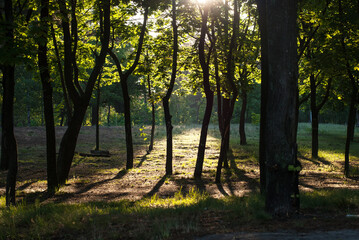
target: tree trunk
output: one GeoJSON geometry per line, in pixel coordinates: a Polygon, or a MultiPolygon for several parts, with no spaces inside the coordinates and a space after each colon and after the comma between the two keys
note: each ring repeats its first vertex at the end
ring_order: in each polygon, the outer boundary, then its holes
{"type": "Polygon", "coordinates": [[[149,6],[146,4],[144,15],[144,19],[140,35],[135,59],[131,67],[126,71],[122,72],[121,64],[118,58],[115,53],[110,50],[108,51],[111,57],[115,63],[119,74],[121,79],[121,86],[123,95],[124,103],[125,126],[126,146],[127,152],[127,156],[126,169],[130,169],[133,168],[133,145],[132,134],[130,104],[130,98],[128,90],[128,86],[127,82],[129,77],[133,72],[136,68],[139,62],[146,30],[146,26],[148,17],[149,6]]]}
{"type": "Polygon", "coordinates": [[[356,110],[355,105],[357,101],[357,96],[358,92],[357,88],[353,85],[351,100],[350,104],[348,120],[347,127],[347,135],[345,149],[345,154],[344,173],[346,177],[350,177],[350,168],[349,164],[350,156],[350,145],[353,138],[355,125],[356,110]]]}
{"type": "Polygon", "coordinates": [[[41,0],[41,11],[40,16],[43,29],[43,36],[46,36],[39,42],[38,51],[38,63],[43,91],[43,99],[46,130],[47,161],[47,184],[49,192],[54,192],[58,186],[57,182],[56,169],[56,139],[52,97],[53,99],[53,91],[51,83],[50,76],[48,61],[47,56],[47,38],[48,30],[49,4],[49,0],[41,0]]]}
{"type": "Polygon", "coordinates": [[[295,183],[296,157],[296,135],[295,131],[296,127],[297,81],[298,70],[297,65],[297,28],[296,24],[297,16],[297,1],[279,0],[281,1],[266,1],[266,22],[267,36],[265,43],[268,47],[264,53],[262,51],[262,58],[267,58],[268,79],[265,90],[267,99],[264,111],[265,116],[265,122],[263,131],[265,148],[264,153],[266,168],[266,210],[273,215],[282,216],[287,216],[295,211],[292,198],[296,188],[295,183]]]}
{"type": "MultiPolygon", "coordinates": [[[[203,167],[205,151],[206,142],[207,138],[208,126],[210,121],[213,105],[213,100],[214,96],[213,92],[210,87],[209,76],[209,61],[206,62],[205,49],[205,38],[207,31],[208,10],[208,6],[204,6],[202,17],[201,30],[199,45],[199,58],[203,74],[203,82],[204,90],[206,97],[206,105],[201,131],[200,140],[198,148],[198,152],[195,170],[194,177],[201,178],[203,167]]],[[[209,59],[208,55],[206,59],[209,59]]],[[[210,53],[207,54],[210,56],[210,53]]]]}
{"type": "Polygon", "coordinates": [[[260,192],[265,195],[266,189],[266,153],[265,136],[264,132],[266,123],[266,118],[267,96],[268,76],[269,72],[267,54],[268,56],[268,46],[267,41],[268,43],[267,22],[267,13],[266,0],[257,0],[257,6],[259,15],[258,22],[260,32],[261,42],[261,102],[260,113],[261,111],[260,120],[260,129],[259,152],[260,178],[260,192]]]}
{"type": "Polygon", "coordinates": [[[154,100],[152,96],[151,85],[150,77],[148,74],[147,78],[148,88],[148,93],[151,104],[151,114],[152,118],[151,122],[152,124],[151,126],[150,141],[148,152],[151,152],[153,149],[154,140],[155,124],[155,107],[154,100]]]}
{"type": "Polygon", "coordinates": [[[121,87],[123,95],[124,105],[125,128],[126,145],[127,153],[126,169],[130,169],[133,168],[133,146],[131,117],[130,102],[130,98],[128,90],[127,78],[123,77],[121,79],[121,87]]]}
{"type": "Polygon", "coordinates": [[[99,112],[100,108],[100,85],[101,75],[99,75],[97,86],[97,90],[96,113],[96,143],[95,150],[98,151],[99,151],[100,147],[99,132],[99,124],[100,116],[99,112]]]}
{"type": "MultiPolygon", "coordinates": [[[[14,133],[14,118],[13,114],[14,98],[15,76],[15,64],[11,63],[6,63],[2,65],[3,81],[3,95],[2,118],[2,130],[1,153],[1,159],[0,168],[4,170],[8,170],[6,184],[6,207],[11,204],[15,205],[16,180],[18,167],[17,158],[17,145],[14,133]]],[[[13,51],[14,45],[14,31],[13,26],[14,20],[12,2],[11,0],[6,0],[4,4],[5,19],[7,27],[5,30],[5,39],[3,48],[13,51]]]]}
{"type": "Polygon", "coordinates": [[[170,114],[169,107],[169,103],[167,98],[164,98],[163,101],[164,113],[165,117],[166,131],[166,138],[167,142],[166,147],[166,175],[172,175],[172,154],[173,150],[172,139],[172,131],[173,127],[171,123],[171,119],[172,117],[170,114]]]}
{"type": "Polygon", "coordinates": [[[318,119],[318,113],[316,99],[316,84],[315,77],[312,73],[310,76],[310,83],[311,92],[310,94],[311,98],[311,102],[312,122],[312,157],[313,159],[317,159],[318,157],[318,124],[319,126],[318,119]]]}
{"type": "Polygon", "coordinates": [[[246,139],[245,126],[245,119],[247,104],[247,94],[245,89],[243,92],[242,90],[242,104],[240,116],[239,130],[240,138],[240,145],[246,145],[247,143],[246,139]]]}
{"type": "MultiPolygon", "coordinates": [[[[74,105],[74,109],[72,118],[60,144],[59,155],[57,161],[57,170],[58,184],[64,185],[68,177],[74,154],[77,140],[82,124],[97,78],[101,72],[108,50],[110,31],[110,1],[101,1],[100,4],[102,8],[100,12],[100,24],[103,29],[101,40],[101,49],[100,53],[96,58],[95,65],[91,73],[87,82],[85,92],[75,88],[75,83],[73,82],[72,69],[72,61],[74,56],[72,51],[70,31],[68,21],[63,21],[62,23],[64,35],[65,59],[65,82],[70,96],[74,105]]],[[[60,6],[61,14],[67,14],[66,6],[66,2],[62,1],[58,1],[60,6]]]]}

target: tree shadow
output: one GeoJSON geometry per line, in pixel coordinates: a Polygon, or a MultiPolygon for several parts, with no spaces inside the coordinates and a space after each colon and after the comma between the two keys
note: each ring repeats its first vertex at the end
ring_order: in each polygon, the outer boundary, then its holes
{"type": "Polygon", "coordinates": [[[141,167],[144,161],[147,160],[147,156],[151,153],[149,152],[148,152],[142,156],[140,161],[137,165],[136,168],[137,168],[141,167]]]}
{"type": "Polygon", "coordinates": [[[318,167],[321,163],[327,165],[331,165],[332,163],[324,158],[323,157],[313,158],[315,159],[306,157],[300,153],[299,152],[298,150],[298,158],[304,159],[313,163],[314,164],[318,165],[318,167]]]}
{"type": "Polygon", "coordinates": [[[159,190],[164,183],[168,176],[166,175],[164,175],[156,184],[152,189],[151,191],[145,194],[143,198],[148,198],[154,196],[159,190]]]}
{"type": "MultiPolygon", "coordinates": [[[[238,168],[233,155],[230,151],[228,155],[228,156],[230,163],[230,170],[232,170],[238,179],[238,180],[247,182],[248,186],[248,188],[252,191],[257,191],[255,190],[259,189],[259,184],[257,180],[246,176],[245,171],[238,168]]],[[[227,183],[232,184],[229,177],[225,180],[227,180],[227,183]]],[[[232,190],[233,192],[233,188],[232,186],[232,190]]]]}
{"type": "Polygon", "coordinates": [[[220,183],[216,183],[216,185],[218,189],[220,192],[220,194],[221,192],[223,196],[229,196],[229,195],[225,190],[223,187],[224,186],[220,183]]]}

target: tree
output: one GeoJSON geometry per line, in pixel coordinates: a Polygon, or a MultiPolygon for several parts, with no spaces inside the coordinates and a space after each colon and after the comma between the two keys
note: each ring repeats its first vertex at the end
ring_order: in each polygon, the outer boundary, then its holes
{"type": "Polygon", "coordinates": [[[71,11],[69,11],[65,1],[63,0],[58,1],[60,10],[62,17],[62,27],[64,43],[64,77],[67,90],[74,106],[73,113],[67,129],[61,141],[57,163],[57,171],[58,183],[61,185],[65,184],[71,167],[78,135],[81,128],[84,117],[98,76],[100,73],[106,57],[108,50],[110,34],[110,1],[106,0],[99,1],[95,13],[97,13],[100,24],[100,34],[101,48],[100,52],[96,57],[94,66],[87,80],[85,90],[82,89],[78,81],[78,71],[76,54],[78,41],[78,32],[76,8],[76,1],[71,2],[71,11]],[[71,32],[70,29],[70,25],[69,12],[71,17],[71,32]]]}
{"type": "Polygon", "coordinates": [[[266,210],[273,215],[287,215],[291,213],[295,210],[292,204],[291,196],[294,192],[294,184],[296,165],[296,115],[297,71],[297,46],[296,41],[297,1],[282,1],[258,1],[260,20],[262,37],[264,32],[265,37],[261,39],[262,45],[266,45],[265,49],[262,48],[262,71],[265,70],[264,80],[266,81],[263,90],[265,94],[266,104],[261,110],[261,115],[265,114],[265,120],[261,127],[264,127],[260,144],[265,144],[263,155],[265,164],[266,178],[266,210]]]}
{"type": "MultiPolygon", "coordinates": [[[[123,97],[124,106],[125,124],[126,143],[127,155],[126,169],[130,169],[133,168],[133,145],[131,125],[131,117],[130,102],[130,98],[128,90],[128,83],[127,83],[129,76],[133,73],[137,66],[139,62],[145,35],[149,9],[149,4],[145,1],[143,1],[143,5],[145,10],[144,13],[144,18],[138,42],[135,59],[131,65],[128,70],[124,71],[122,66],[118,57],[114,52],[112,46],[109,50],[109,54],[113,60],[117,68],[118,73],[120,77],[120,80],[123,97]]],[[[113,36],[112,44],[114,44],[114,40],[115,36],[113,36]]]]}
{"type": "Polygon", "coordinates": [[[203,166],[205,150],[206,143],[207,137],[208,127],[210,120],[212,111],[214,95],[213,91],[211,90],[210,81],[209,67],[212,50],[213,46],[211,45],[209,48],[206,57],[205,41],[208,29],[207,25],[209,9],[208,4],[203,7],[202,15],[201,30],[198,48],[199,59],[202,71],[203,77],[203,85],[204,91],[206,98],[206,107],[203,119],[201,131],[197,157],[195,170],[194,177],[201,178],[203,166]]]}
{"type": "Polygon", "coordinates": [[[47,56],[48,31],[49,27],[49,0],[41,0],[40,9],[40,27],[41,31],[40,36],[37,40],[39,44],[38,49],[38,64],[40,75],[43,91],[43,99],[46,130],[47,161],[47,183],[49,192],[54,192],[58,186],[57,180],[56,169],[56,140],[52,97],[53,99],[53,91],[50,78],[50,74],[48,61],[47,56]]]}
{"type": "Polygon", "coordinates": [[[3,95],[2,118],[2,122],[1,161],[0,166],[2,170],[8,170],[6,185],[6,205],[15,204],[16,179],[18,167],[17,158],[17,145],[14,133],[14,124],[13,111],[14,97],[15,75],[15,62],[18,56],[15,47],[14,28],[15,22],[14,17],[13,4],[11,0],[6,0],[4,3],[4,8],[0,11],[2,36],[1,51],[1,55],[4,57],[1,60],[1,70],[3,74],[3,95]]]}
{"type": "Polygon", "coordinates": [[[173,170],[172,169],[172,151],[173,153],[172,131],[173,127],[171,121],[172,116],[171,116],[169,108],[169,102],[173,89],[176,78],[177,70],[178,43],[178,39],[177,20],[176,1],[172,0],[172,20],[173,42],[172,65],[172,70],[170,83],[168,87],[166,95],[162,99],[164,110],[166,129],[167,142],[166,153],[166,175],[172,175],[173,170]]]}

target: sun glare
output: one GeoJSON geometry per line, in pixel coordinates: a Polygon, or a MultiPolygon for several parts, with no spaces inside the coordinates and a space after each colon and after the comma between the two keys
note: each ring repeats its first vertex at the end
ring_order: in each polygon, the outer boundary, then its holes
{"type": "Polygon", "coordinates": [[[197,3],[202,5],[207,3],[211,0],[194,0],[194,2],[198,2],[197,3]]]}

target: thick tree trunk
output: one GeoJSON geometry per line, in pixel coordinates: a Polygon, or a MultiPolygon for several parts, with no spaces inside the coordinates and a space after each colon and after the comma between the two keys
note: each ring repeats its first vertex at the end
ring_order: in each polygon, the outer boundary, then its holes
{"type": "Polygon", "coordinates": [[[16,180],[18,167],[17,162],[17,145],[14,133],[14,120],[13,115],[14,93],[15,80],[14,76],[15,72],[15,66],[7,65],[3,67],[3,95],[2,118],[2,136],[1,159],[1,170],[8,170],[7,176],[6,187],[6,205],[8,206],[11,204],[15,205],[16,180]]]}
{"type": "Polygon", "coordinates": [[[266,1],[266,18],[267,38],[265,43],[267,46],[267,55],[262,55],[263,58],[267,58],[268,80],[265,91],[267,100],[264,113],[266,116],[263,132],[265,145],[264,154],[266,166],[266,210],[273,215],[285,216],[292,213],[296,210],[294,206],[292,198],[296,188],[295,183],[296,157],[296,129],[297,79],[298,72],[297,65],[297,28],[296,24],[297,16],[297,1],[279,0],[281,1],[266,1]]]}
{"type": "Polygon", "coordinates": [[[239,129],[240,139],[240,145],[246,145],[247,143],[246,139],[245,126],[245,119],[247,104],[247,95],[246,91],[242,91],[242,103],[240,117],[239,129]]]}
{"type": "Polygon", "coordinates": [[[265,136],[264,132],[266,123],[266,117],[267,97],[268,75],[268,61],[267,57],[268,53],[268,46],[267,41],[268,43],[267,24],[267,13],[266,0],[257,0],[257,6],[259,15],[258,22],[260,32],[261,42],[261,102],[260,129],[259,152],[260,178],[260,190],[263,195],[266,191],[266,156],[265,151],[266,147],[265,142],[265,136]]]}
{"type": "MultiPolygon", "coordinates": [[[[15,65],[12,63],[6,63],[2,65],[3,81],[3,95],[2,118],[2,134],[0,168],[4,170],[8,170],[6,184],[6,207],[11,204],[15,205],[16,180],[18,167],[17,158],[17,145],[14,133],[14,118],[13,114],[14,98],[15,76],[15,65]]],[[[10,0],[6,0],[4,3],[5,21],[5,38],[4,45],[0,47],[13,51],[14,45],[14,32],[13,25],[14,21],[12,1],[10,0]]]]}
{"type": "Polygon", "coordinates": [[[53,96],[53,91],[50,79],[50,75],[48,62],[47,57],[47,40],[48,28],[49,6],[49,0],[41,0],[41,11],[40,16],[43,27],[43,31],[45,38],[39,43],[38,52],[38,63],[43,91],[43,98],[44,110],[46,129],[46,136],[47,158],[47,184],[49,192],[54,192],[58,186],[57,182],[56,169],[56,140],[54,119],[52,98],[53,96]]]}
{"type": "Polygon", "coordinates": [[[61,186],[65,184],[68,177],[72,162],[75,151],[77,140],[82,124],[86,111],[86,105],[76,106],[75,104],[74,113],[68,127],[62,139],[60,144],[59,153],[57,161],[57,172],[58,182],[61,186]]]}

